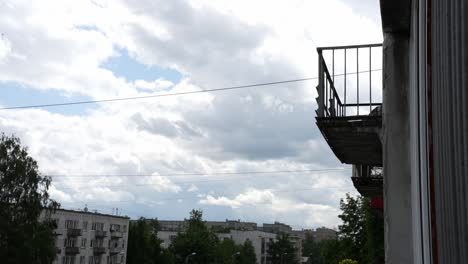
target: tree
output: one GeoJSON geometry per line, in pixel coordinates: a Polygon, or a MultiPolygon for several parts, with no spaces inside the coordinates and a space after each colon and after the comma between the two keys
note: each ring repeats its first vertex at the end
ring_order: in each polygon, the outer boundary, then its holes
{"type": "Polygon", "coordinates": [[[354,198],[347,194],[345,198],[340,201],[340,206],[343,214],[339,215],[344,224],[339,226],[339,246],[342,259],[347,258],[355,260],[359,263],[364,263],[375,264],[384,262],[384,229],[383,220],[376,216],[375,212],[371,209],[369,199],[361,196],[354,198]]]}
{"type": "Polygon", "coordinates": [[[161,240],[157,238],[158,223],[156,219],[148,219],[140,218],[139,220],[130,222],[129,227],[129,233],[127,251],[127,264],[145,264],[168,263],[171,258],[161,247],[161,240]]]}
{"type": "Polygon", "coordinates": [[[37,163],[28,153],[26,148],[21,146],[19,138],[12,136],[7,136],[2,133],[0,137],[0,258],[3,263],[51,263],[56,256],[55,237],[53,231],[55,227],[50,218],[51,213],[60,205],[49,197],[48,189],[52,180],[40,174],[37,163]]]}
{"type": "Polygon", "coordinates": [[[283,264],[287,263],[290,264],[294,263],[298,263],[296,256],[296,250],[293,244],[290,239],[289,235],[285,233],[281,233],[277,235],[277,240],[270,244],[268,251],[268,255],[270,259],[273,264],[283,264]]]}
{"type": "Polygon", "coordinates": [[[242,246],[241,249],[239,257],[236,259],[239,261],[234,263],[251,264],[256,264],[257,262],[256,257],[255,250],[251,241],[250,240],[246,240],[242,246]]]}
{"type": "Polygon", "coordinates": [[[364,205],[367,201],[363,197],[359,196],[355,198],[352,197],[347,193],[345,199],[340,201],[340,207],[343,213],[338,216],[343,222],[343,224],[339,226],[339,233],[338,233],[341,244],[341,251],[346,258],[354,259],[363,264],[367,255],[366,240],[366,225],[365,210],[364,205]]]}
{"type": "Polygon", "coordinates": [[[322,255],[321,257],[320,243],[317,243],[314,238],[311,234],[306,234],[306,236],[302,243],[302,252],[303,256],[308,257],[308,264],[322,264],[323,262],[322,255]]]}
{"type": "Polygon", "coordinates": [[[176,263],[184,263],[186,257],[193,253],[197,254],[190,258],[190,263],[207,264],[214,263],[217,256],[216,251],[218,240],[217,236],[207,228],[202,218],[203,214],[201,210],[192,210],[190,214],[190,218],[188,222],[188,226],[186,232],[178,234],[171,246],[171,250],[174,254],[176,258],[176,263]]]}
{"type": "Polygon", "coordinates": [[[358,262],[354,260],[350,259],[345,259],[341,261],[340,260],[339,264],[358,264],[358,262]]]}

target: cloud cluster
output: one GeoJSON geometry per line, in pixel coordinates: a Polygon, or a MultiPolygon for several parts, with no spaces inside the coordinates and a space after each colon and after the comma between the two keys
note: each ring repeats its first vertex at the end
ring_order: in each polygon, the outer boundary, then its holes
{"type": "MultiPolygon", "coordinates": [[[[315,81],[222,92],[110,103],[94,106],[79,114],[64,114],[60,109],[34,109],[0,112],[0,126],[4,132],[17,134],[28,147],[44,173],[55,175],[51,194],[65,206],[74,207],[87,205],[102,209],[119,207],[132,216],[168,218],[183,218],[192,208],[203,207],[208,218],[218,219],[231,218],[262,222],[278,220],[293,223],[298,226],[337,225],[338,200],[345,192],[353,190],[346,171],[320,173],[260,175],[253,174],[223,175],[219,172],[278,171],[333,168],[341,167],[315,126],[315,81]],[[273,190],[287,190],[281,194],[273,190]]],[[[0,2],[0,89],[9,83],[21,84],[33,94],[37,91],[49,91],[65,98],[81,96],[96,99],[193,91],[252,83],[316,76],[316,46],[322,45],[381,41],[380,26],[371,15],[373,8],[361,14],[355,13],[357,5],[351,1],[308,1],[292,0],[287,2],[255,1],[149,1],[98,0],[86,1],[47,1],[33,2],[23,0],[0,2]],[[150,78],[133,80],[130,76],[120,75],[105,67],[105,63],[122,57],[123,50],[134,63],[178,71],[183,78],[175,80],[156,72],[150,78]]]]}

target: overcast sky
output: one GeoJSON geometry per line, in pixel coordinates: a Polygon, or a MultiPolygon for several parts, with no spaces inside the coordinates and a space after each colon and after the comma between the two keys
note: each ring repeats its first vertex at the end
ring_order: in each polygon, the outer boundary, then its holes
{"type": "MultiPolygon", "coordinates": [[[[132,217],[156,217],[160,219],[184,219],[192,208],[201,208],[208,220],[239,219],[258,223],[280,221],[290,224],[295,228],[336,227],[339,223],[339,200],[347,192],[356,194],[349,178],[351,170],[336,159],[315,125],[315,80],[305,82],[218,92],[120,102],[48,108],[0,111],[0,131],[19,136],[39,164],[42,174],[54,175],[51,196],[68,209],[87,207],[111,214],[113,207],[132,217]],[[247,174],[243,172],[292,171],[309,170],[305,172],[247,174]],[[116,177],[111,175],[143,175],[147,176],[116,177]]],[[[114,98],[192,91],[230,86],[317,76],[316,46],[375,43],[382,41],[378,1],[336,0],[309,1],[301,0],[276,1],[260,0],[213,1],[145,0],[133,1],[107,0],[7,1],[0,1],[0,107],[114,98]]]]}

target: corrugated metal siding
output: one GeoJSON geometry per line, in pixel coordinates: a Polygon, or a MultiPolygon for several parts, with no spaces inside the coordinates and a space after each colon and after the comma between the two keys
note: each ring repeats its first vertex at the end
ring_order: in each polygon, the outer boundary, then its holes
{"type": "Polygon", "coordinates": [[[432,90],[433,94],[432,101],[434,168],[436,205],[435,203],[438,244],[439,263],[468,263],[468,202],[467,198],[468,182],[468,90],[468,44],[467,40],[468,32],[468,15],[467,1],[461,0],[432,0],[432,90]]]}

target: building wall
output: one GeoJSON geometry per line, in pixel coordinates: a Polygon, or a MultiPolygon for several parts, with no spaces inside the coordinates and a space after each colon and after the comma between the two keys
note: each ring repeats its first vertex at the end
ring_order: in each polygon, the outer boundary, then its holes
{"type": "MultiPolygon", "coordinates": [[[[238,230],[230,230],[229,233],[216,233],[217,237],[221,240],[226,239],[231,239],[237,244],[242,245],[245,241],[250,240],[254,248],[258,264],[266,264],[267,255],[267,251],[270,243],[276,240],[276,234],[253,230],[248,231],[238,230]]],[[[177,235],[178,232],[172,231],[159,231],[157,237],[163,241],[162,246],[167,249],[171,244],[173,240],[177,235]]]]}
{"type": "MultiPolygon", "coordinates": [[[[60,264],[64,263],[71,264],[125,264],[127,248],[129,218],[81,211],[64,210],[60,209],[50,216],[57,223],[56,235],[56,247],[60,250],[53,264],[60,264]],[[78,248],[77,254],[66,254],[67,250],[65,245],[78,248]],[[91,245],[92,242],[94,246],[104,248],[104,254],[94,254],[94,249],[91,245]],[[97,231],[92,229],[101,230],[105,232],[105,236],[96,238],[97,231]],[[77,231],[69,231],[73,229],[77,231]]],[[[41,217],[44,218],[44,212],[41,217]]]]}

